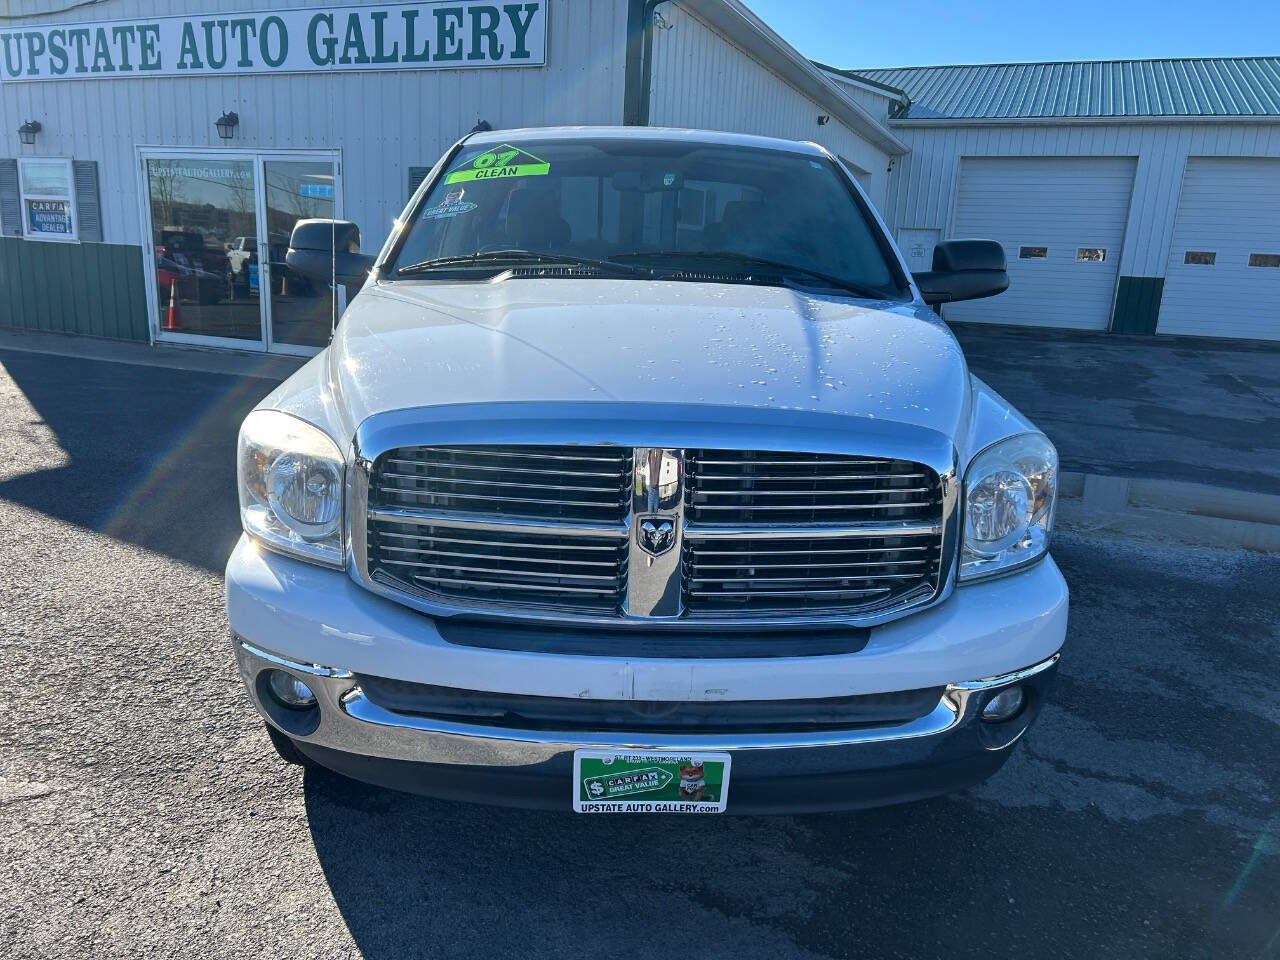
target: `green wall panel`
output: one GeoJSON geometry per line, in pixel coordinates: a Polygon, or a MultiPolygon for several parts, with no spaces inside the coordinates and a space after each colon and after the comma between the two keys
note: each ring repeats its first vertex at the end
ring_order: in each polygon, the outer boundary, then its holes
{"type": "Polygon", "coordinates": [[[92,243],[59,243],[0,236],[0,327],[38,331],[79,334],[115,339],[145,341],[149,339],[144,283],[142,249],[136,246],[92,243]]]}
{"type": "Polygon", "coordinates": [[[1112,333],[1152,334],[1156,332],[1164,281],[1163,277],[1128,277],[1120,276],[1110,329],[1112,333]]]}

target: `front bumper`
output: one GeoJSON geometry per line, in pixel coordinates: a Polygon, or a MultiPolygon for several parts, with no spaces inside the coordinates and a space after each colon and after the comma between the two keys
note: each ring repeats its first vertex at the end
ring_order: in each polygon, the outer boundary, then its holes
{"type": "Polygon", "coordinates": [[[994,678],[949,684],[929,714],[905,724],[808,733],[658,734],[612,734],[510,729],[393,712],[372,702],[349,671],[289,660],[235,638],[235,653],[245,683],[263,717],[292,737],[304,754],[327,768],[370,783],[444,798],[526,807],[569,810],[574,751],[578,749],[657,750],[685,753],[730,752],[734,758],[729,810],[736,813],[807,812],[881,805],[938,795],[980,782],[1002,766],[1013,745],[1035,720],[1056,671],[1058,657],[994,678]],[[316,695],[317,707],[311,712],[290,711],[272,700],[261,674],[280,669],[303,680],[316,695]],[[999,724],[980,720],[982,706],[997,692],[1017,683],[1025,691],[1026,705],[1017,716],[999,724]]]}
{"type": "Polygon", "coordinates": [[[268,553],[242,539],[227,568],[227,603],[238,663],[258,712],[319,764],[363,781],[440,797],[517,806],[569,810],[574,750],[579,748],[732,753],[733,771],[728,810],[735,813],[802,812],[871,806],[924,798],[973,785],[995,772],[1036,717],[1053,678],[1066,627],[1067,588],[1051,559],[1008,577],[964,587],[930,610],[873,629],[864,649],[851,654],[731,659],[670,659],[554,654],[457,646],[442,639],[431,619],[360,589],[345,574],[268,553]],[[571,730],[525,729],[448,720],[386,709],[369,698],[358,684],[361,675],[468,690],[546,698],[612,702],[818,699],[939,688],[936,706],[910,722],[811,732],[689,733],[600,733],[581,723],[571,730]],[[305,681],[317,695],[313,713],[286,711],[268,695],[263,671],[281,669],[305,681]],[[981,708],[995,692],[1014,683],[1022,685],[1028,702],[1015,718],[995,725],[978,719],[981,708]]]}

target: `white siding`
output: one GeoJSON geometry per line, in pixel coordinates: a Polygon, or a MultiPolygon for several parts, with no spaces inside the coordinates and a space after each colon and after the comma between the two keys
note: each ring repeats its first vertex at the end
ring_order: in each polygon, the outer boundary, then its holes
{"type": "Polygon", "coordinates": [[[953,231],[957,236],[991,238],[1003,244],[1008,262],[1010,289],[999,297],[945,306],[946,319],[1024,325],[1105,330],[1109,323],[1134,174],[1134,159],[1109,157],[1019,157],[969,158],[961,163],[953,231]],[[1105,250],[1102,262],[1077,260],[1077,251],[1083,247],[1105,250]],[[1022,259],[1020,254],[1022,247],[1044,248],[1045,256],[1022,259]]]}
{"type": "Polygon", "coordinates": [[[911,153],[899,159],[891,175],[884,214],[893,229],[939,229],[944,238],[952,236],[955,191],[961,158],[980,156],[1136,156],[1138,161],[1125,246],[1119,266],[1121,276],[1164,277],[1173,231],[1179,189],[1188,156],[1239,156],[1280,157],[1280,123],[1131,123],[1023,124],[939,126],[913,126],[907,121],[891,128],[911,149],[911,153]]]}
{"type": "MultiPolygon", "coordinates": [[[[35,147],[20,147],[20,155],[57,155],[99,161],[105,241],[141,244],[135,146],[190,147],[197,153],[223,149],[212,122],[226,109],[240,114],[238,134],[226,146],[241,149],[305,149],[341,151],[346,216],[362,225],[365,249],[378,249],[406,199],[407,167],[431,165],[450,144],[482,118],[497,128],[562,124],[613,124],[621,122],[627,4],[621,0],[549,0],[547,67],[308,74],[304,76],[248,76],[80,80],[0,84],[0,135],[16,148],[16,127],[25,119],[39,119],[44,127],[35,147]]],[[[193,0],[110,0],[38,21],[106,20],[132,17],[321,6],[312,0],[193,0]]],[[[342,0],[347,6],[369,0],[342,0]]]]}
{"type": "Polygon", "coordinates": [[[861,105],[879,122],[887,127],[891,106],[897,102],[897,98],[888,93],[875,90],[851,81],[837,74],[827,73],[828,78],[843,90],[848,97],[861,105]]]}
{"type": "Polygon", "coordinates": [[[651,125],[721,130],[817,142],[869,175],[858,177],[878,208],[884,203],[888,155],[833,118],[829,124],[818,126],[817,117],[832,112],[791,86],[677,3],[660,8],[667,27],[654,29],[654,54],[650,108],[651,125]]]}
{"type": "Polygon", "coordinates": [[[1181,195],[1169,258],[1158,329],[1162,333],[1280,340],[1280,267],[1249,266],[1250,254],[1280,255],[1280,159],[1232,158],[1189,158],[1181,195]],[[1213,265],[1185,263],[1188,250],[1214,254],[1213,265]]]}

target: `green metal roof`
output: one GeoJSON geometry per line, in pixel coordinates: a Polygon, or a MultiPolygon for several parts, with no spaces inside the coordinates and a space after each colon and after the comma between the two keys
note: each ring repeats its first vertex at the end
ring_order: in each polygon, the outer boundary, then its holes
{"type": "Polygon", "coordinates": [[[1258,57],[1030,63],[911,67],[849,71],[848,73],[904,90],[911,101],[905,119],[1079,118],[1084,117],[1232,117],[1280,116],[1280,58],[1258,57]]]}

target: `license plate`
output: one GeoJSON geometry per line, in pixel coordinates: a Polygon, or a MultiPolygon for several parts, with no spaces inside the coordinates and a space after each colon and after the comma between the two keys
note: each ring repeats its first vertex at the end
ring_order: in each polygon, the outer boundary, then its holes
{"type": "Polygon", "coordinates": [[[729,753],[620,752],[577,749],[574,754],[573,809],[580,813],[721,813],[726,809],[731,761],[729,753]]]}

